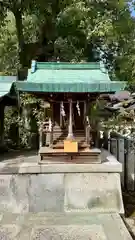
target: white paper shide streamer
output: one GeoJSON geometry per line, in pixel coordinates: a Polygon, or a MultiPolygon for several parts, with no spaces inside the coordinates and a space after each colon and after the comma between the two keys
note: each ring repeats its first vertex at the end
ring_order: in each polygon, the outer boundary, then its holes
{"type": "Polygon", "coordinates": [[[49,119],[49,132],[53,131],[52,130],[52,122],[50,118],[49,119]]]}
{"type": "Polygon", "coordinates": [[[61,102],[60,111],[62,116],[65,117],[66,116],[64,108],[64,106],[63,102],[61,102]]]}
{"type": "Polygon", "coordinates": [[[78,100],[76,106],[78,113],[79,117],[81,115],[80,110],[79,104],[78,100]]]}

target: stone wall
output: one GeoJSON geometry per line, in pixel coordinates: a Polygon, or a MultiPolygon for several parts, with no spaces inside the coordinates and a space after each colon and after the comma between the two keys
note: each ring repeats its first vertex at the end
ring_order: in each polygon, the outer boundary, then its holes
{"type": "Polygon", "coordinates": [[[111,137],[108,140],[108,149],[118,160],[121,164],[122,165],[121,180],[122,185],[125,190],[131,191],[135,191],[135,142],[134,138],[128,137],[123,136],[117,133],[112,133],[111,137]]]}
{"type": "Polygon", "coordinates": [[[124,213],[122,199],[121,194],[120,177],[119,173],[104,173],[100,172],[94,173],[95,172],[83,173],[62,173],[57,173],[28,174],[0,174],[0,211],[3,212],[21,213],[34,212],[88,212],[111,212],[124,213]]]}

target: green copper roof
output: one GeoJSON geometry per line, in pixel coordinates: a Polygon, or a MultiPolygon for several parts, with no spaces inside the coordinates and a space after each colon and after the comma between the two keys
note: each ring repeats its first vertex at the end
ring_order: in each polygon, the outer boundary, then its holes
{"type": "Polygon", "coordinates": [[[16,80],[16,76],[0,76],[0,98],[6,96],[4,95],[8,95],[12,94],[12,91],[13,93],[15,89],[14,88],[14,83],[16,80]]]}
{"type": "Polygon", "coordinates": [[[19,81],[16,83],[18,91],[33,92],[81,92],[109,92],[113,92],[123,90],[126,85],[122,82],[113,82],[111,81],[107,72],[103,65],[99,63],[77,63],[79,64],[71,63],[56,63],[58,62],[52,63],[38,63],[33,60],[31,69],[29,69],[28,76],[26,81],[19,81]]]}

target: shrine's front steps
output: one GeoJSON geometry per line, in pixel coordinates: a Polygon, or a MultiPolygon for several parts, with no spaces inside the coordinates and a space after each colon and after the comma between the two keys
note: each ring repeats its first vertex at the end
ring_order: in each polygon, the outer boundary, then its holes
{"type": "Polygon", "coordinates": [[[132,239],[121,218],[117,213],[105,214],[81,214],[81,215],[77,213],[73,214],[56,213],[52,212],[53,213],[39,213],[35,214],[29,213],[24,215],[22,214],[0,214],[0,239],[5,240],[5,239],[10,240],[115,240],[132,240],[132,239]]]}
{"type": "MultiPolygon", "coordinates": [[[[75,140],[78,144],[79,150],[80,148],[82,149],[87,148],[90,146],[86,143],[86,139],[85,132],[84,130],[79,130],[81,131],[75,131],[74,134],[74,138],[75,140]]],[[[56,138],[53,142],[53,148],[56,149],[64,149],[64,141],[67,139],[68,133],[66,130],[65,132],[62,132],[62,133],[58,138],[56,137],[57,135],[55,132],[54,136],[56,138]]]]}

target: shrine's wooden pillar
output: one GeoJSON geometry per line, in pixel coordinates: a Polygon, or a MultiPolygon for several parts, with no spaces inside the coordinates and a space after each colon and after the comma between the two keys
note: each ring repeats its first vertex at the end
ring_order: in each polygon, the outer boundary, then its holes
{"type": "Polygon", "coordinates": [[[90,138],[91,140],[90,133],[90,128],[89,113],[89,101],[85,101],[84,104],[84,112],[85,122],[84,120],[85,126],[85,134],[86,142],[89,146],[90,144],[90,138]]]}
{"type": "Polygon", "coordinates": [[[50,105],[51,109],[51,115],[49,120],[49,124],[50,136],[50,142],[49,147],[51,147],[52,149],[53,145],[53,136],[54,122],[54,110],[53,112],[54,105],[52,101],[50,105]]]}
{"type": "Polygon", "coordinates": [[[86,122],[87,110],[87,103],[88,102],[84,101],[84,114],[83,112],[84,116],[83,115],[84,119],[84,125],[86,128],[86,122]]]}
{"type": "Polygon", "coordinates": [[[93,109],[94,111],[94,112],[97,111],[96,106],[97,101],[99,97],[99,94],[95,94],[90,100],[90,104],[89,108],[90,114],[90,118],[91,134],[91,139],[93,146],[98,148],[99,146],[99,124],[100,118],[99,120],[95,113],[93,114],[93,109]],[[95,108],[94,110],[93,108],[95,104],[95,108]]]}
{"type": "Polygon", "coordinates": [[[43,129],[41,125],[39,128],[39,147],[40,149],[43,145],[43,129]]]}
{"type": "Polygon", "coordinates": [[[62,118],[62,111],[61,113],[63,104],[64,103],[60,102],[60,127],[62,128],[63,119],[62,118]]]}
{"type": "Polygon", "coordinates": [[[3,103],[0,103],[0,146],[3,146],[4,144],[4,109],[5,107],[3,103]]]}

